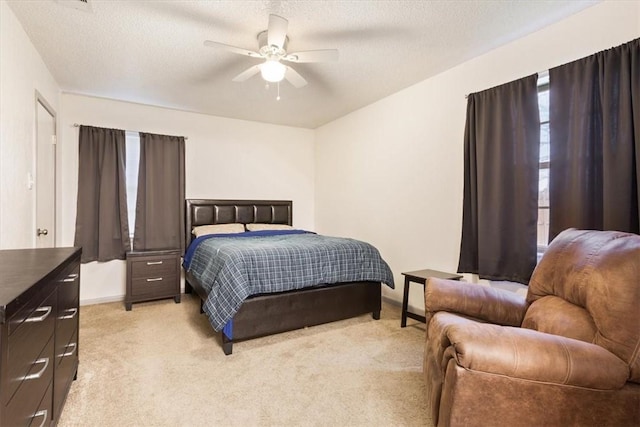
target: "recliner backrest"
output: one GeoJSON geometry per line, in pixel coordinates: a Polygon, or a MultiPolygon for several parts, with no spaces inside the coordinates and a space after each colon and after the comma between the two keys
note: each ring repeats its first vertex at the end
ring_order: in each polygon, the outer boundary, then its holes
{"type": "Polygon", "coordinates": [[[640,235],[613,231],[590,231],[570,229],[562,232],[551,243],[534,271],[529,284],[527,300],[530,304],[522,324],[525,327],[594,343],[610,351],[630,365],[630,381],[640,382],[640,270],[640,235]]]}

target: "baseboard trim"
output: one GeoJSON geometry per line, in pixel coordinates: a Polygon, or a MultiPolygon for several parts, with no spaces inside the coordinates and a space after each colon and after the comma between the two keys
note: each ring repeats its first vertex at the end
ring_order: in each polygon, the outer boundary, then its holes
{"type": "Polygon", "coordinates": [[[80,300],[80,306],[92,305],[99,304],[117,302],[123,302],[125,298],[125,295],[122,295],[118,296],[112,296],[104,297],[89,299],[80,300]]]}
{"type": "Polygon", "coordinates": [[[402,302],[392,298],[388,296],[382,295],[382,298],[383,302],[399,307],[401,307],[402,303],[402,302]]]}

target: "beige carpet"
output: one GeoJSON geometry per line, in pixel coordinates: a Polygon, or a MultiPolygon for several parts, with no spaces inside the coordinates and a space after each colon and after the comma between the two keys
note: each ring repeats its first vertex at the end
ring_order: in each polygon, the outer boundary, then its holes
{"type": "Polygon", "coordinates": [[[184,295],[181,305],[168,300],[133,305],[133,311],[126,312],[122,303],[82,306],[80,312],[80,365],[77,379],[72,386],[58,426],[281,426],[415,426],[432,424],[427,412],[422,361],[425,331],[424,325],[413,322],[406,328],[399,328],[399,307],[385,304],[379,322],[367,315],[348,320],[234,344],[233,355],[225,357],[221,349],[219,334],[214,333],[205,316],[199,314],[198,300],[184,295]]]}

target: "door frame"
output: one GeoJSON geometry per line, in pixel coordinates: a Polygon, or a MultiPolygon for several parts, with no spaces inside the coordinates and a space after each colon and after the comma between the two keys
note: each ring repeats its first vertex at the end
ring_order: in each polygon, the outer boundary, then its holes
{"type": "MultiPolygon", "coordinates": [[[[34,114],[33,167],[36,177],[35,184],[37,187],[39,180],[37,173],[38,137],[38,105],[42,106],[53,118],[53,128],[56,139],[53,151],[53,176],[54,181],[53,186],[54,190],[53,201],[53,247],[57,247],[58,234],[57,231],[57,223],[58,191],[57,187],[58,181],[58,167],[57,163],[58,157],[58,150],[57,113],[40,92],[36,88],[35,93],[34,114]]],[[[32,229],[35,233],[37,226],[37,188],[33,196],[34,201],[33,208],[33,224],[32,229]]],[[[34,232],[33,237],[33,246],[36,247],[37,243],[37,236],[34,232]]]]}

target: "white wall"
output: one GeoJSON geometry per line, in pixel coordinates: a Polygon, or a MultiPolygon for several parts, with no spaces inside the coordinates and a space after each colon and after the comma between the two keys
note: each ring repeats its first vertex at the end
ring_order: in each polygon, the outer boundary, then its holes
{"type": "MultiPolygon", "coordinates": [[[[455,272],[459,248],[462,196],[462,142],[466,103],[464,95],[528,75],[640,37],[640,3],[633,1],[607,1],[533,34],[413,86],[314,131],[228,119],[69,94],[59,95],[59,88],[6,3],[0,1],[0,173],[3,181],[0,191],[0,248],[30,247],[34,245],[34,192],[26,189],[26,174],[33,170],[35,90],[39,91],[58,113],[59,154],[58,245],[73,244],[77,181],[77,130],[73,123],[187,136],[187,197],[293,199],[295,225],[328,234],[358,237],[376,245],[393,268],[398,286],[396,291],[385,291],[385,296],[401,300],[402,271],[428,267],[455,272]]],[[[124,293],[124,265],[118,262],[92,263],[83,266],[82,302],[119,299],[124,293]]],[[[412,306],[422,307],[420,290],[416,286],[411,296],[412,306]]]]}
{"type": "MultiPolygon", "coordinates": [[[[61,232],[63,245],[72,245],[75,231],[78,160],[78,128],[74,127],[74,123],[94,126],[173,135],[186,136],[186,198],[275,199],[293,201],[293,220],[296,227],[314,229],[314,134],[312,130],[236,120],[118,101],[68,94],[61,96],[60,147],[64,165],[61,176],[63,189],[61,202],[63,222],[61,232]]],[[[121,299],[125,292],[125,264],[122,260],[104,263],[92,262],[82,266],[81,302],[86,303],[121,299]]]]}
{"type": "Polygon", "coordinates": [[[35,247],[35,189],[30,190],[27,186],[27,177],[29,173],[35,176],[35,130],[36,90],[40,93],[52,108],[58,112],[59,94],[59,87],[47,68],[14,14],[5,2],[0,2],[0,174],[1,178],[0,195],[0,248],[5,249],[35,247]]]}
{"type": "MultiPolygon", "coordinates": [[[[598,4],[562,21],[417,84],[324,126],[316,130],[316,230],[322,233],[360,238],[376,245],[394,272],[396,283],[395,291],[385,290],[385,296],[397,301],[402,299],[403,278],[401,272],[427,268],[455,272],[457,268],[461,231],[463,188],[463,141],[466,107],[465,94],[482,90],[556,66],[629,41],[640,36],[640,2],[611,1],[598,4]]],[[[424,307],[420,286],[413,286],[409,304],[418,310],[424,307]]]]}

